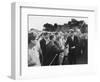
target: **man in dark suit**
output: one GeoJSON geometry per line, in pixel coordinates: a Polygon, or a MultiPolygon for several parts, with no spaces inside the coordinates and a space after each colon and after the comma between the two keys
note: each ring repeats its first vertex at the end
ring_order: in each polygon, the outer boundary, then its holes
{"type": "Polygon", "coordinates": [[[43,36],[42,40],[40,40],[40,46],[42,51],[42,55],[43,57],[42,56],[43,62],[42,60],[42,65],[45,65],[46,64],[45,59],[46,61],[46,48],[47,44],[46,41],[49,37],[48,38],[48,33],[44,33],[43,36]]]}
{"type": "Polygon", "coordinates": [[[60,49],[56,46],[55,41],[55,36],[53,35],[50,36],[50,41],[47,46],[46,57],[46,65],[58,65],[59,52],[60,53],[64,51],[60,49]]]}
{"type": "Polygon", "coordinates": [[[70,29],[70,35],[67,39],[66,43],[65,44],[65,48],[68,44],[69,48],[69,52],[68,57],[69,64],[76,64],[76,59],[78,52],[79,43],[78,39],[74,34],[74,30],[72,29],[70,29]]]}

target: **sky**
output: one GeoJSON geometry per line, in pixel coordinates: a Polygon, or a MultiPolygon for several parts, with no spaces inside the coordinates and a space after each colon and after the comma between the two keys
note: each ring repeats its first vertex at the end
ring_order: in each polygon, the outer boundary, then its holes
{"type": "Polygon", "coordinates": [[[74,19],[79,20],[83,20],[87,23],[88,22],[88,18],[83,18],[69,17],[56,17],[52,16],[54,17],[48,16],[36,16],[33,15],[29,16],[29,30],[32,28],[39,30],[42,30],[43,29],[43,25],[46,23],[54,24],[55,23],[62,25],[65,23],[69,23],[67,22],[69,21],[74,18],[74,19]]]}

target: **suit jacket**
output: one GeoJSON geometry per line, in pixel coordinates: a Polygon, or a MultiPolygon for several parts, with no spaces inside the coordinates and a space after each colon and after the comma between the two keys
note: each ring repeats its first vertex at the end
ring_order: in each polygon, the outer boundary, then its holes
{"type": "Polygon", "coordinates": [[[41,39],[43,40],[40,40],[40,45],[43,55],[46,50],[46,43],[45,39],[41,39]]]}
{"type": "Polygon", "coordinates": [[[45,58],[46,54],[46,43],[45,39],[41,39],[43,40],[40,40],[40,46],[42,51],[42,55],[43,59],[42,57],[43,61],[42,64],[44,65],[45,64],[45,60],[46,56],[45,58]]]}
{"type": "Polygon", "coordinates": [[[77,37],[78,36],[74,36],[74,37],[73,41],[72,38],[69,36],[67,39],[66,43],[65,44],[65,48],[67,44],[68,46],[69,44],[69,53],[77,53],[79,46],[79,41],[77,37]],[[74,46],[75,46],[75,48],[71,48],[74,46]]]}
{"type": "MultiPolygon", "coordinates": [[[[56,46],[54,41],[50,41],[47,46],[46,59],[47,64],[45,65],[49,65],[50,63],[56,55],[57,54],[61,53],[62,52],[64,51],[60,49],[56,46]]],[[[53,65],[57,64],[57,56],[55,60],[52,64],[53,65]]]]}

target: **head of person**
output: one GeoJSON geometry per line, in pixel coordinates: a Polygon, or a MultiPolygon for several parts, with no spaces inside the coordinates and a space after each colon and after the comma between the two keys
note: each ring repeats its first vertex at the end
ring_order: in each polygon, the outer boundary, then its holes
{"type": "Polygon", "coordinates": [[[53,35],[50,35],[49,39],[50,37],[50,40],[55,41],[56,39],[57,38],[53,35]]]}
{"type": "Polygon", "coordinates": [[[58,32],[53,33],[56,35],[58,35],[58,32]]]}
{"type": "Polygon", "coordinates": [[[55,37],[58,37],[60,35],[58,34],[60,33],[56,32],[54,33],[55,37]]]}
{"type": "Polygon", "coordinates": [[[81,35],[81,33],[80,29],[76,29],[76,35],[79,36],[81,35]]]}
{"type": "Polygon", "coordinates": [[[74,35],[74,30],[72,29],[71,28],[69,32],[71,37],[72,36],[74,35]]]}
{"type": "Polygon", "coordinates": [[[34,33],[29,33],[28,36],[28,45],[32,44],[31,45],[31,46],[35,46],[36,44],[36,34],[34,33]]]}
{"type": "Polygon", "coordinates": [[[43,35],[44,40],[45,39],[48,39],[49,37],[49,35],[46,31],[43,35]]]}

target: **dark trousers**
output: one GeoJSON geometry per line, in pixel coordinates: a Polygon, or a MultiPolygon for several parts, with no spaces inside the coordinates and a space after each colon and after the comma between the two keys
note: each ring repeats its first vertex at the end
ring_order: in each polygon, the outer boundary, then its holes
{"type": "Polygon", "coordinates": [[[68,57],[69,56],[64,56],[63,62],[62,65],[68,65],[69,64],[68,57]]]}
{"type": "Polygon", "coordinates": [[[71,52],[73,53],[69,53],[68,58],[69,64],[76,64],[76,53],[71,52]]]}

